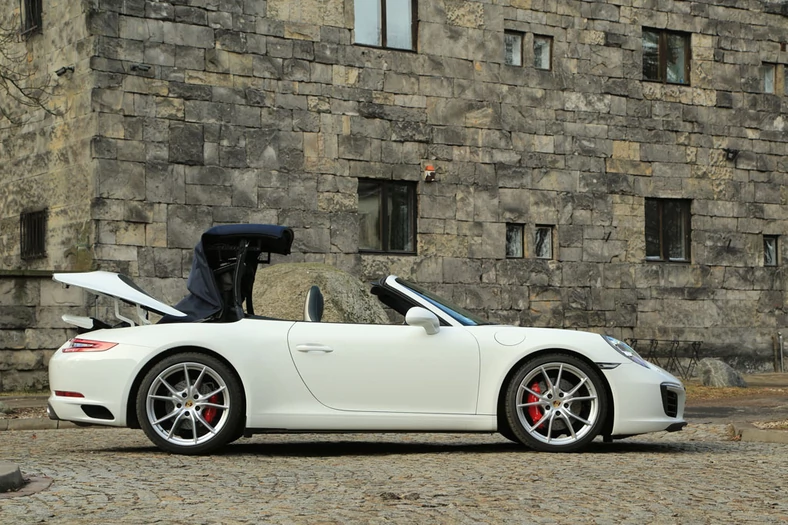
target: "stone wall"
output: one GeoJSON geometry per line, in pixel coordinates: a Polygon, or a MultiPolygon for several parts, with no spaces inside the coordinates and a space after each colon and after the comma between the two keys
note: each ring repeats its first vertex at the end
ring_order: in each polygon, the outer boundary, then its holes
{"type": "MultiPolygon", "coordinates": [[[[72,333],[59,317],[64,313],[84,312],[81,292],[63,291],[51,279],[52,270],[82,270],[91,268],[93,238],[91,216],[91,204],[94,190],[91,142],[98,130],[90,105],[93,76],[89,61],[92,50],[92,40],[86,26],[86,3],[80,1],[55,0],[44,2],[43,32],[19,40],[12,51],[26,53],[25,62],[33,82],[46,85],[50,94],[45,103],[50,112],[12,105],[4,92],[0,92],[3,107],[11,110],[11,118],[0,117],[0,295],[0,391],[43,388],[47,385],[46,364],[50,356],[72,333]],[[24,261],[20,258],[20,213],[48,208],[46,245],[47,257],[24,261]],[[54,72],[65,65],[75,69],[59,77],[54,72]]],[[[0,21],[3,27],[20,27],[19,0],[0,0],[0,21]]]]}
{"type": "Polygon", "coordinates": [[[784,269],[763,267],[762,235],[787,233],[785,94],[760,94],[759,69],[762,61],[779,63],[778,86],[788,57],[784,43],[788,22],[782,3],[765,1],[648,1],[438,0],[418,2],[418,53],[353,46],[353,0],[128,1],[96,0],[84,19],[94,39],[90,64],[95,73],[90,106],[98,131],[91,150],[96,184],[90,212],[95,225],[94,264],[135,275],[143,286],[171,303],[182,297],[192,248],[203,229],[220,222],[267,222],[290,225],[297,231],[293,261],[326,262],[368,279],[392,272],[420,281],[495,319],[526,325],[587,328],[623,337],[703,340],[706,353],[738,359],[740,367],[757,368],[770,361],[772,334],[786,326],[784,269]],[[358,177],[420,181],[427,163],[437,167],[437,182],[418,186],[418,256],[396,256],[358,254],[358,177]],[[645,261],[644,198],[690,198],[692,215],[691,264],[654,263],[645,261]],[[691,86],[666,85],[642,80],[642,26],[691,32],[691,86]],[[507,222],[554,225],[556,257],[551,260],[505,258],[505,230],[507,222]],[[532,68],[529,44],[534,35],[552,35],[554,55],[551,72],[532,68]],[[503,65],[504,30],[523,31],[525,38],[524,68],[503,65]],[[724,148],[739,150],[736,160],[727,160],[724,148]]]}

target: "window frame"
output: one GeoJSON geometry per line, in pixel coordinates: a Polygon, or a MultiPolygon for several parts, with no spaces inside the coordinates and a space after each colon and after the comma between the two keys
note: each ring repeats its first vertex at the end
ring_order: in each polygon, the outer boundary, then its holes
{"type": "Polygon", "coordinates": [[[525,256],[525,224],[521,223],[506,223],[506,234],[505,245],[506,259],[523,259],[525,256]],[[520,238],[520,254],[510,255],[508,238],[509,236],[509,232],[516,229],[518,231],[520,238]]]}
{"type": "Polygon", "coordinates": [[[356,42],[356,29],[357,22],[355,14],[355,1],[365,1],[363,0],[355,0],[353,8],[354,10],[354,25],[353,30],[354,40],[353,45],[407,52],[418,53],[418,0],[410,0],[411,6],[411,20],[410,24],[411,30],[411,40],[412,46],[410,49],[391,47],[387,46],[387,13],[386,4],[387,0],[373,0],[378,3],[378,7],[380,11],[380,22],[381,26],[380,37],[380,45],[356,42]]]}
{"type": "Polygon", "coordinates": [[[20,34],[22,37],[42,32],[42,22],[43,0],[19,0],[20,4],[20,15],[21,19],[20,34]]]}
{"type": "Polygon", "coordinates": [[[553,60],[554,42],[554,37],[551,35],[534,34],[533,37],[532,47],[533,59],[533,65],[534,69],[541,71],[552,71],[553,60]],[[537,38],[545,39],[548,41],[549,45],[548,67],[546,68],[536,67],[536,51],[535,47],[537,38]]]}
{"type": "Polygon", "coordinates": [[[691,207],[692,201],[688,199],[654,198],[645,198],[644,205],[644,222],[645,260],[652,262],[663,262],[684,264],[691,263],[692,256],[691,251],[691,207]],[[664,204],[667,202],[674,202],[681,203],[685,206],[684,210],[684,228],[683,243],[686,257],[682,259],[672,258],[666,255],[666,247],[664,217],[664,204]],[[657,213],[659,233],[659,249],[660,253],[658,256],[648,255],[648,241],[646,232],[648,228],[646,214],[646,206],[650,200],[657,202],[657,213]]]}
{"type": "Polygon", "coordinates": [[[47,257],[46,243],[48,219],[48,208],[24,212],[20,213],[20,258],[26,261],[38,259],[43,259],[47,257]]]}
{"type": "Polygon", "coordinates": [[[417,183],[413,181],[392,180],[358,177],[358,183],[367,182],[373,182],[379,185],[381,193],[381,206],[379,224],[382,249],[361,248],[359,240],[358,253],[363,254],[412,255],[417,255],[417,230],[418,208],[418,198],[417,183]],[[389,244],[389,231],[388,196],[389,186],[405,186],[408,190],[408,194],[409,204],[413,206],[410,214],[411,242],[413,250],[392,250],[388,248],[389,244]]]}
{"type": "Polygon", "coordinates": [[[764,94],[777,94],[778,74],[778,64],[771,62],[762,62],[759,68],[759,76],[761,91],[764,94]],[[766,91],[766,76],[765,72],[770,69],[772,77],[771,79],[772,87],[771,91],[766,91]]]}
{"type": "Polygon", "coordinates": [[[533,233],[533,258],[541,260],[554,260],[555,256],[554,243],[555,245],[555,229],[554,225],[538,224],[534,226],[533,233]],[[537,238],[538,230],[547,229],[550,242],[550,252],[548,257],[540,256],[537,252],[537,238]]]}
{"type": "Polygon", "coordinates": [[[643,44],[644,32],[655,33],[658,35],[657,51],[658,61],[658,76],[661,78],[647,78],[645,74],[645,58],[642,56],[641,72],[643,81],[653,82],[681,86],[692,86],[691,78],[692,42],[691,38],[692,33],[647,27],[643,27],[641,31],[641,52],[643,56],[643,44]],[[680,36],[686,39],[686,45],[684,49],[684,75],[686,82],[684,83],[668,81],[667,69],[667,39],[668,35],[673,35],[680,36]]]}
{"type": "Polygon", "coordinates": [[[503,53],[504,51],[503,63],[505,66],[512,67],[523,67],[525,63],[524,59],[525,41],[525,33],[520,31],[512,30],[504,30],[504,42],[503,53]],[[514,63],[510,64],[506,62],[506,36],[514,36],[519,37],[520,51],[520,63],[516,64],[514,63]]]}
{"type": "Polygon", "coordinates": [[[775,235],[763,234],[763,247],[764,251],[763,256],[763,266],[770,268],[778,267],[780,265],[779,246],[779,235],[775,235]],[[771,264],[767,264],[766,255],[767,241],[773,241],[774,245],[774,262],[771,264]]]}

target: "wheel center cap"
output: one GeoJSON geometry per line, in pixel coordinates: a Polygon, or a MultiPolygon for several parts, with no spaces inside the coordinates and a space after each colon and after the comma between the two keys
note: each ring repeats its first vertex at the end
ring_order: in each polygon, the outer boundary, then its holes
{"type": "Polygon", "coordinates": [[[558,407],[559,409],[561,405],[561,401],[559,400],[554,400],[553,403],[553,407],[557,409],[558,407]]]}
{"type": "Polygon", "coordinates": [[[192,408],[194,404],[195,403],[191,400],[187,400],[189,401],[186,401],[185,406],[187,408],[192,408]]]}

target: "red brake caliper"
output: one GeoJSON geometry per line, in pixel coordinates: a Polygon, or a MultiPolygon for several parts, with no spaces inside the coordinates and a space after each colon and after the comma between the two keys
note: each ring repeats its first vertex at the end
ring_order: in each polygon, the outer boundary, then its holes
{"type": "MultiPolygon", "coordinates": [[[[207,407],[203,412],[203,417],[208,423],[212,425],[218,414],[219,409],[215,407],[207,407]]],[[[218,394],[215,394],[208,399],[208,403],[216,403],[220,400],[218,394]]]]}
{"type": "MultiPolygon", "coordinates": [[[[534,424],[538,422],[543,416],[543,411],[540,407],[536,405],[528,406],[528,413],[531,419],[534,424]]],[[[530,393],[527,395],[526,402],[529,403],[534,403],[540,400],[536,395],[530,393]]],[[[538,394],[540,394],[541,390],[538,383],[534,382],[529,389],[538,394]]],[[[540,427],[540,428],[544,426],[544,422],[540,427]]]]}

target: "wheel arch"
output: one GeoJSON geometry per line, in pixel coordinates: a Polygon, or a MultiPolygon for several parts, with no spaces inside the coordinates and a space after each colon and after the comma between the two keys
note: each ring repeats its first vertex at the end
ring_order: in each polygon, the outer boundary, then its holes
{"type": "Polygon", "coordinates": [[[246,394],[245,387],[240,375],[232,363],[223,356],[214,351],[207,348],[196,346],[178,346],[166,350],[158,354],[147,362],[140,370],[134,380],[130,389],[126,405],[126,419],[128,427],[137,429],[141,428],[137,417],[136,402],[140,386],[144,378],[147,374],[156,364],[170,356],[182,353],[192,352],[201,353],[208,355],[220,361],[227,366],[239,382],[244,397],[242,399],[244,407],[243,413],[244,423],[246,418],[246,394]]]}
{"type": "MultiPolygon", "coordinates": [[[[496,417],[499,429],[504,424],[508,429],[508,424],[506,420],[505,407],[506,390],[512,378],[523,363],[532,359],[548,354],[566,354],[578,358],[596,369],[598,368],[596,364],[586,356],[576,351],[563,348],[549,348],[536,351],[522,356],[510,369],[499,386],[499,390],[496,407],[496,417]]],[[[614,419],[615,408],[613,400],[611,386],[606,376],[600,371],[600,377],[604,383],[608,405],[608,411],[606,420],[603,424],[600,435],[605,436],[609,436],[612,431],[614,419]]]]}

